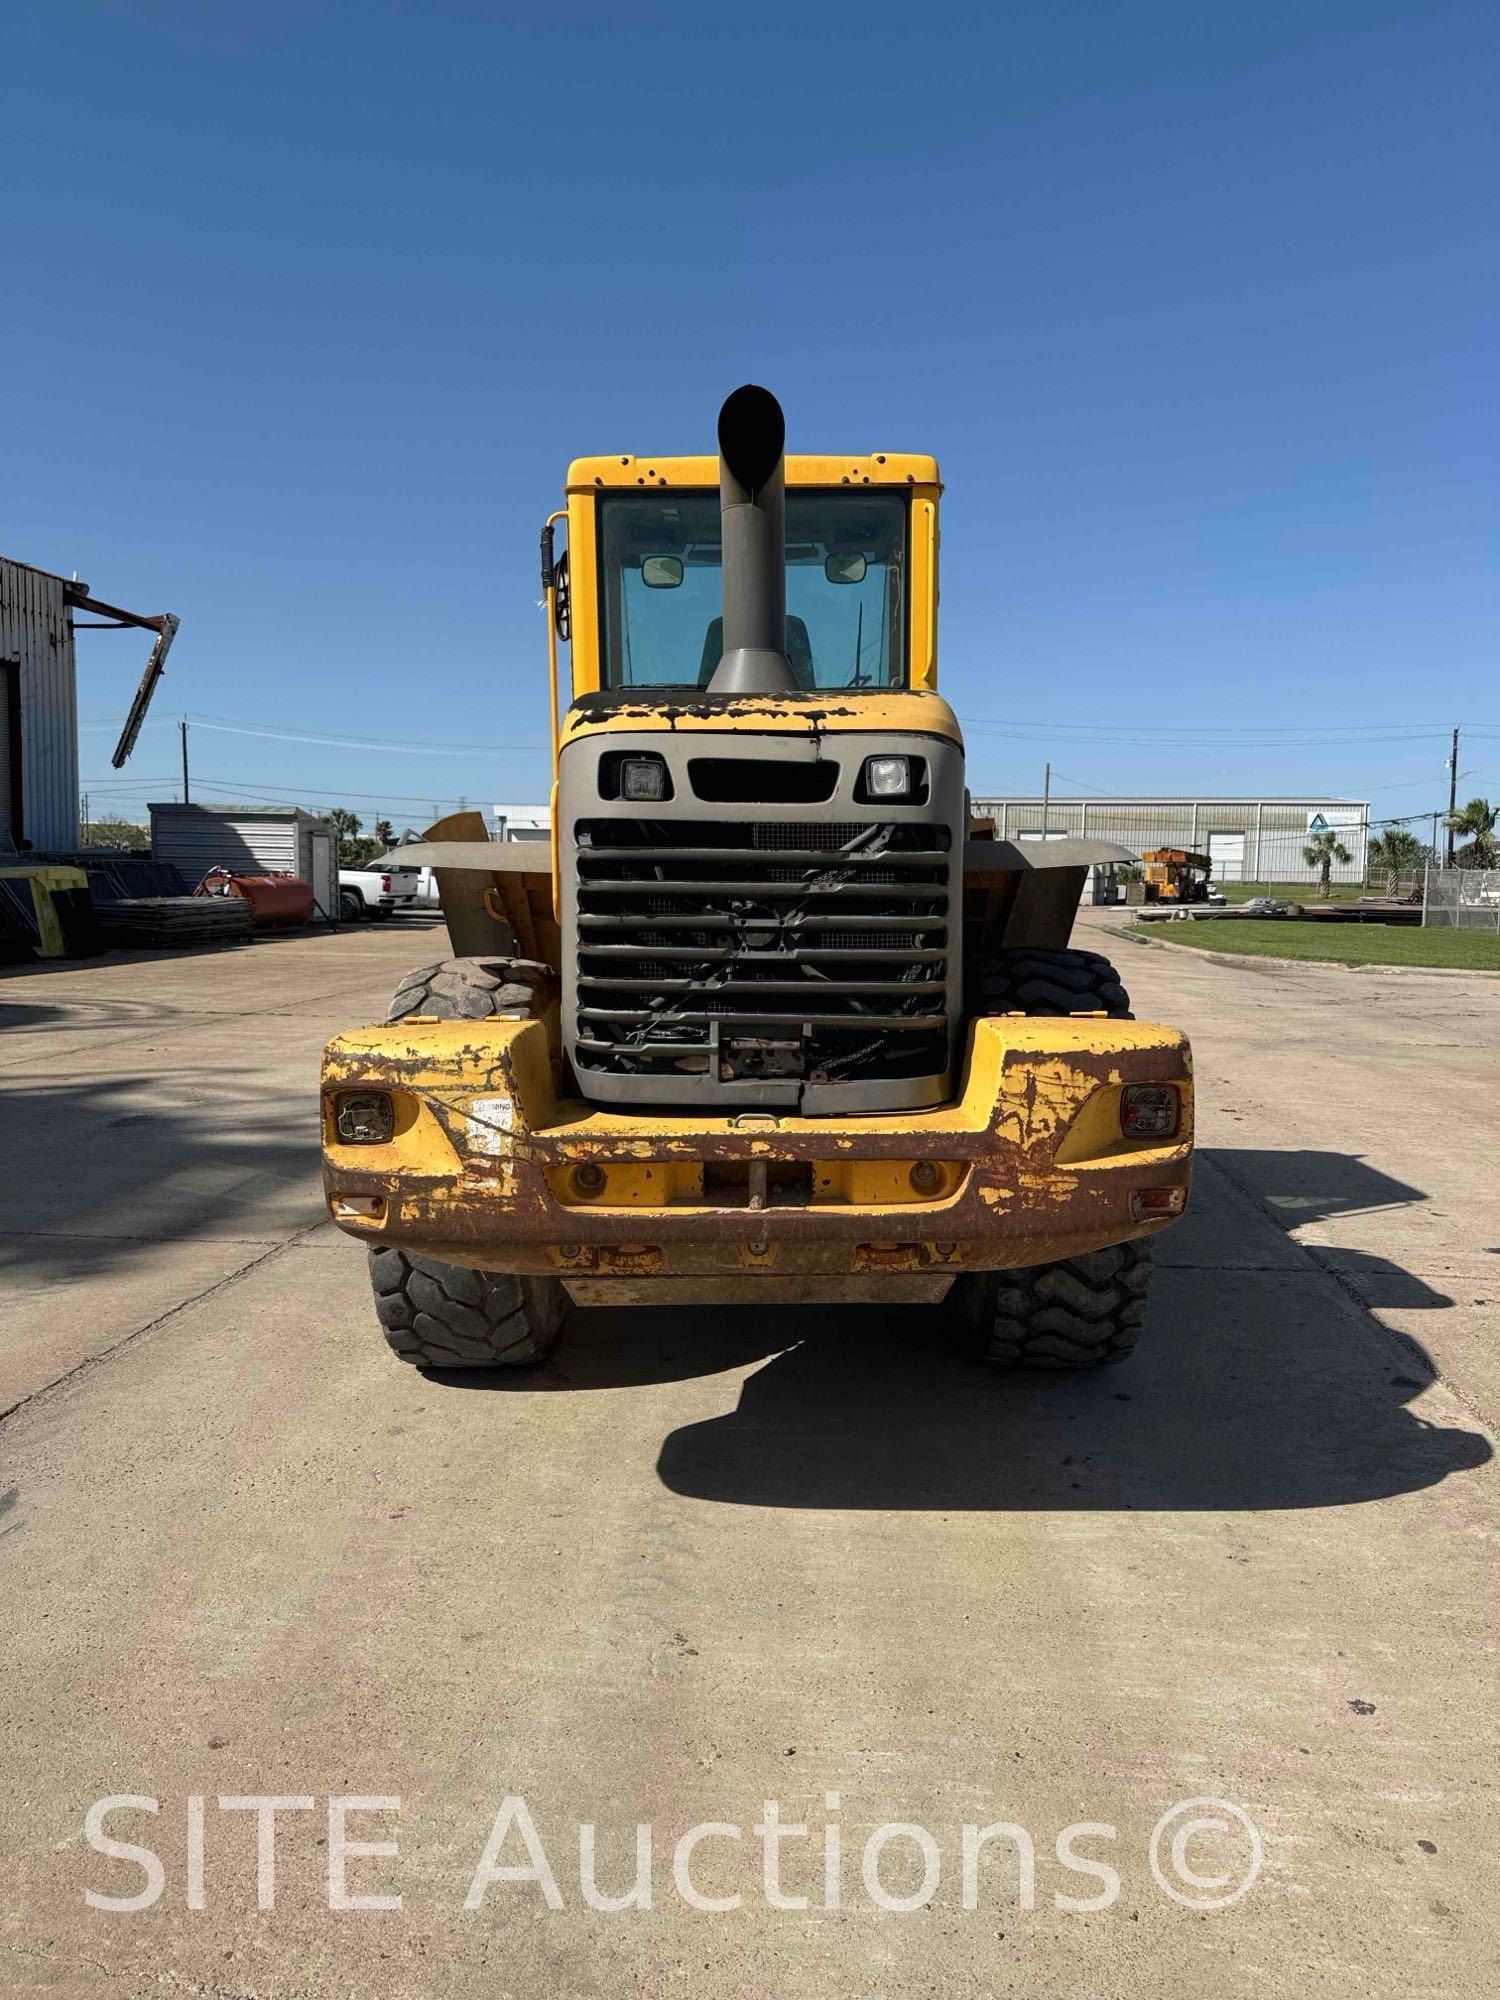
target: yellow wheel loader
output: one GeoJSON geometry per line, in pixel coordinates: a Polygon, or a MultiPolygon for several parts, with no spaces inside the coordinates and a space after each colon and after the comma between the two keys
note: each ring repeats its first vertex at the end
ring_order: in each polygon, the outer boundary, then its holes
{"type": "Polygon", "coordinates": [[[746,385],[719,412],[717,457],[578,459],[541,541],[553,715],[552,844],[489,842],[478,814],[445,819],[399,859],[434,868],[454,956],[402,981],[385,1024],[343,1034],[327,1048],[321,1087],[326,1191],[333,1219],[368,1246],[378,1319],[395,1354],[422,1368],[467,1368],[535,1362],[574,1304],[942,1303],[980,1359],[1051,1368],[1085,1368],[1127,1356],[1145,1318],[1151,1238],[1184,1210],[1191,1168],[1191,1054],[1173,1028],[1135,1020],[1112,965],[1067,943],[1089,866],[1134,858],[1113,844],[1068,840],[1012,845],[970,817],[960,724],[937,690],[938,467],[919,455],[785,456],[782,409],[766,390],[746,385]],[[558,642],[570,650],[571,699],[559,715],[558,642]]]}

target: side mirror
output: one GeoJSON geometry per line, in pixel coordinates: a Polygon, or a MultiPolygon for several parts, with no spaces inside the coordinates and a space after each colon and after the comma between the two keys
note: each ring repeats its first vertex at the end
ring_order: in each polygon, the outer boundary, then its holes
{"type": "Polygon", "coordinates": [[[642,581],[645,587],[652,589],[673,589],[683,584],[684,568],[681,558],[669,555],[644,557],[642,564],[642,581]]]}
{"type": "Polygon", "coordinates": [[[860,552],[831,553],[825,561],[824,568],[825,576],[830,583],[841,585],[854,585],[863,582],[867,572],[867,558],[860,552]]]}

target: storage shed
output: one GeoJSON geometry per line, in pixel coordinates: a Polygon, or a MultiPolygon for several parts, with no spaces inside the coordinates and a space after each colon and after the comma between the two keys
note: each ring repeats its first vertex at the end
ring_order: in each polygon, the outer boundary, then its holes
{"type": "Polygon", "coordinates": [[[327,821],[301,808],[218,807],[172,802],[149,804],[153,860],[172,864],[189,887],[196,886],[209,871],[220,866],[245,874],[291,874],[311,883],[318,910],[329,921],[337,917],[337,834],[327,821]]]}

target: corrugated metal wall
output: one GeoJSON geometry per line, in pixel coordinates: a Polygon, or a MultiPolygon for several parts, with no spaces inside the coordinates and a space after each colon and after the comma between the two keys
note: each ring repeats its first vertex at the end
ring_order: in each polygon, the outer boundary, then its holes
{"type": "Polygon", "coordinates": [[[298,873],[298,814],[233,815],[191,805],[150,804],[153,858],[174,865],[191,888],[216,865],[246,873],[298,873]]]}
{"type": "Polygon", "coordinates": [[[37,851],[70,851],[78,846],[78,768],[76,691],[73,632],[61,578],[0,557],[0,659],[19,663],[22,761],[22,816],[24,835],[37,851]]]}
{"type": "MultiPolygon", "coordinates": [[[[1223,853],[1233,845],[1223,836],[1243,835],[1238,879],[1292,884],[1316,882],[1319,873],[1303,860],[1310,816],[1322,812],[1352,857],[1349,863],[1332,865],[1332,882],[1363,882],[1366,865],[1368,807],[1345,800],[1172,799],[1052,799],[1045,820],[1052,836],[1062,833],[1114,841],[1138,853],[1147,848],[1174,846],[1208,852],[1212,835],[1221,837],[1223,853]]],[[[1028,799],[973,799],[975,812],[995,815],[1000,838],[1041,837],[1043,823],[1042,800],[1039,796],[1028,799]]]]}
{"type": "Polygon", "coordinates": [[[326,916],[337,915],[337,837],[327,821],[298,807],[281,811],[241,812],[170,802],[149,804],[153,859],[173,864],[191,889],[213,868],[222,866],[240,873],[289,873],[311,883],[318,908],[326,916]]]}
{"type": "Polygon", "coordinates": [[[9,853],[22,830],[13,811],[12,722],[13,688],[19,672],[18,664],[0,657],[0,853],[9,853]]]}

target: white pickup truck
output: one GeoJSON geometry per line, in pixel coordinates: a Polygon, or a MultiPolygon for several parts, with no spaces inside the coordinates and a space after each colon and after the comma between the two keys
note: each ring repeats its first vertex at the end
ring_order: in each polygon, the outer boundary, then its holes
{"type": "Polygon", "coordinates": [[[374,921],[386,921],[396,910],[414,907],[417,898],[419,871],[415,868],[364,869],[341,867],[339,871],[339,913],[341,921],[352,923],[367,919],[374,921]]]}

